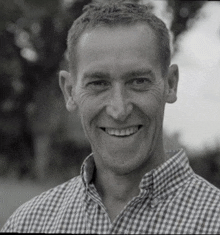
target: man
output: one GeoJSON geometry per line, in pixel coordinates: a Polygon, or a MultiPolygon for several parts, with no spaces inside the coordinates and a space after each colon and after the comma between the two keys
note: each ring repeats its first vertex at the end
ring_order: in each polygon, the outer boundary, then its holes
{"type": "Polygon", "coordinates": [[[144,5],[115,2],[99,3],[87,6],[82,16],[75,21],[68,34],[69,72],[60,71],[60,86],[64,95],[67,109],[71,112],[78,110],[86,136],[90,142],[93,152],[84,162],[80,176],[74,178],[67,182],[36,197],[19,208],[4,226],[3,231],[14,232],[77,233],[114,233],[139,234],[152,233],[175,234],[220,233],[220,191],[195,174],[190,167],[186,156],[183,150],[172,152],[165,152],[163,147],[162,130],[165,104],[175,102],[176,98],[178,79],[178,65],[170,65],[169,33],[164,23],[147,10],[144,5]]]}

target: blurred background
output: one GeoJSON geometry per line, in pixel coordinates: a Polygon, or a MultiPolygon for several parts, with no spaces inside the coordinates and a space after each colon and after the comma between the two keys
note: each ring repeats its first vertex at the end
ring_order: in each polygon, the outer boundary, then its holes
{"type": "MultiPolygon", "coordinates": [[[[81,163],[90,152],[90,146],[83,133],[79,118],[68,113],[65,108],[64,100],[58,85],[58,70],[67,69],[66,56],[66,39],[68,30],[73,22],[81,13],[84,5],[93,1],[90,0],[0,0],[0,141],[0,229],[17,207],[34,196],[79,174],[81,163]]],[[[220,188],[220,63],[220,3],[216,1],[193,1],[159,0],[155,1],[141,0],[142,4],[147,4],[152,11],[165,22],[171,31],[172,45],[172,63],[178,63],[180,71],[180,77],[177,102],[167,106],[165,114],[164,131],[164,139],[166,149],[184,148],[188,154],[192,168],[200,175],[216,186],[220,188]]]]}

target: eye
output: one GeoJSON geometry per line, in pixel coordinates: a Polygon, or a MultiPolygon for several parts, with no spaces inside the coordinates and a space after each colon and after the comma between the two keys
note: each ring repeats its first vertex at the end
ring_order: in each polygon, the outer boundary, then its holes
{"type": "Polygon", "coordinates": [[[145,78],[136,78],[138,79],[134,79],[133,82],[134,85],[141,85],[147,83],[145,82],[149,82],[149,80],[145,78]]]}
{"type": "Polygon", "coordinates": [[[94,90],[101,91],[107,89],[110,85],[111,84],[107,81],[103,80],[97,80],[95,81],[89,82],[87,85],[88,87],[94,90]]]}
{"type": "Polygon", "coordinates": [[[146,90],[149,86],[151,82],[152,81],[148,78],[142,77],[138,78],[132,79],[128,82],[129,86],[130,86],[135,89],[140,90],[146,90]]]}

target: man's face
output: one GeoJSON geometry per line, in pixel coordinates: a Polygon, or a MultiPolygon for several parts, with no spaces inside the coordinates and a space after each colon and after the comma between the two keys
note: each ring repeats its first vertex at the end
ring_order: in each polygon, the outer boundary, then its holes
{"type": "Polygon", "coordinates": [[[73,91],[73,97],[78,107],[83,127],[86,135],[90,141],[96,164],[101,169],[109,169],[121,174],[125,174],[143,168],[151,168],[161,163],[161,152],[163,151],[162,138],[162,126],[164,110],[168,88],[168,84],[161,74],[161,66],[159,62],[155,37],[153,31],[148,27],[140,24],[126,27],[120,26],[112,28],[100,27],[84,33],[79,40],[77,50],[78,61],[75,87],[73,91]]]}

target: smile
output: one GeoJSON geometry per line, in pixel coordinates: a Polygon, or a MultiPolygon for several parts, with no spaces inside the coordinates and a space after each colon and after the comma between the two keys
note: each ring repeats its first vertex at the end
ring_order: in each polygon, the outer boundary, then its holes
{"type": "Polygon", "coordinates": [[[125,137],[130,136],[138,132],[138,131],[141,127],[141,125],[137,126],[135,126],[127,128],[122,129],[108,128],[100,128],[108,134],[112,136],[121,137],[125,137]]]}

